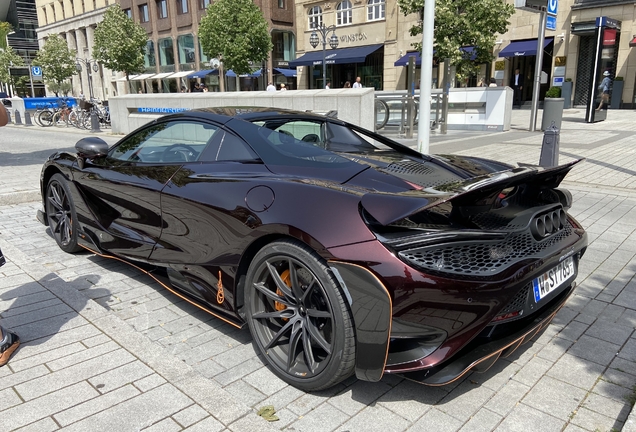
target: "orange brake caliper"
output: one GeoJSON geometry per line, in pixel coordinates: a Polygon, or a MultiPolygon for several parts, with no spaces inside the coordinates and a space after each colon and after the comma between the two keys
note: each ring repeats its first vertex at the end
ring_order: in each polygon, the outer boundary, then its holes
{"type": "MultiPolygon", "coordinates": [[[[291,288],[290,270],[286,270],[281,274],[281,278],[286,285],[291,288]]],[[[280,302],[276,301],[275,300],[274,305],[274,306],[277,311],[281,311],[285,309],[286,309],[286,305],[280,302]]],[[[283,292],[279,289],[277,287],[276,294],[282,297],[284,296],[283,292]]],[[[289,318],[281,318],[285,321],[289,320],[287,319],[289,318]]]]}

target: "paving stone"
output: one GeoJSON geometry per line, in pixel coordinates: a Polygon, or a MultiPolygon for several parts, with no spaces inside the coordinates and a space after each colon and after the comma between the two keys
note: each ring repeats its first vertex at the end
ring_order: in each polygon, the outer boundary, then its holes
{"type": "Polygon", "coordinates": [[[269,396],[288,386],[286,382],[282,380],[272,373],[267,367],[264,367],[244,377],[242,380],[266,395],[269,396]]]}
{"type": "Polygon", "coordinates": [[[466,380],[453,391],[446,396],[441,402],[436,405],[438,409],[454,417],[463,422],[468,421],[477,411],[481,407],[493,396],[494,391],[486,387],[473,384],[470,380],[466,380]]]}
{"type": "Polygon", "coordinates": [[[459,430],[462,432],[478,432],[489,431],[494,430],[499,423],[503,420],[503,417],[487,409],[481,409],[459,430]]]}
{"type": "Polygon", "coordinates": [[[620,402],[595,393],[590,393],[586,399],[583,405],[586,408],[590,410],[604,415],[622,422],[626,420],[632,408],[630,404],[627,400],[620,402]]]}
{"type": "Polygon", "coordinates": [[[625,345],[621,347],[618,353],[618,357],[632,361],[636,359],[636,338],[629,339],[625,345]]]}
{"type": "Polygon", "coordinates": [[[152,389],[157,387],[165,383],[166,381],[164,378],[157,374],[153,374],[132,383],[142,392],[145,392],[152,389]]]}
{"type": "Polygon", "coordinates": [[[116,405],[73,424],[66,428],[66,432],[82,432],[100,429],[101,425],[108,424],[110,430],[117,431],[143,429],[166,417],[171,416],[190,405],[194,402],[170,384],[165,384],[126,401],[126,403],[116,405]]]}
{"type": "MultiPolygon", "coordinates": [[[[292,386],[288,386],[273,394],[261,402],[261,406],[272,405],[278,410],[288,406],[293,402],[301,397],[306,394],[306,393],[292,386]]],[[[293,416],[296,416],[295,412],[293,416]]]]}
{"type": "Polygon", "coordinates": [[[220,385],[225,386],[230,384],[235,381],[240,379],[261,368],[264,367],[263,363],[260,359],[256,358],[252,358],[219,374],[214,377],[214,380],[218,382],[220,385]]]}
{"type": "Polygon", "coordinates": [[[175,414],[172,418],[183,427],[188,427],[196,423],[209,416],[209,414],[204,409],[197,405],[193,405],[175,414]]]}
{"type": "Polygon", "coordinates": [[[349,419],[349,415],[335,408],[334,406],[327,403],[324,403],[303,415],[298,421],[292,423],[288,427],[288,429],[298,431],[316,431],[327,432],[335,429],[349,419]]]}
{"type": "Polygon", "coordinates": [[[633,394],[633,390],[604,381],[599,381],[596,386],[592,390],[592,392],[612,399],[622,403],[626,402],[633,394]]]}
{"type": "Polygon", "coordinates": [[[339,384],[331,388],[325,390],[304,394],[286,407],[299,416],[303,416],[307,413],[328,400],[332,396],[342,391],[346,388],[343,384],[339,384]]]}
{"type": "Polygon", "coordinates": [[[0,391],[0,412],[2,412],[9,408],[22,403],[22,401],[16,393],[12,388],[7,388],[7,389],[0,391]]]}
{"type": "Polygon", "coordinates": [[[507,384],[498,391],[484,406],[490,410],[502,416],[506,416],[519,402],[527,394],[531,387],[514,380],[510,380],[507,384]]]}
{"type": "Polygon", "coordinates": [[[497,428],[497,432],[526,432],[530,431],[543,432],[554,432],[561,431],[565,425],[564,421],[542,412],[522,403],[516,406],[511,413],[507,415],[497,428]]]}
{"type": "Polygon", "coordinates": [[[154,373],[152,370],[140,361],[134,361],[132,362],[93,377],[87,380],[103,394],[130,383],[134,382],[154,373]]]}
{"type": "Polygon", "coordinates": [[[537,356],[544,359],[555,362],[572,346],[573,342],[569,340],[558,337],[555,338],[548,342],[539,352],[537,356]]]}
{"type": "Polygon", "coordinates": [[[253,412],[248,415],[235,422],[228,426],[228,429],[234,432],[241,432],[245,431],[256,432],[269,432],[274,431],[279,429],[275,426],[277,422],[268,422],[264,419],[258,416],[253,412]]]}
{"type": "MultiPolygon", "coordinates": [[[[51,371],[43,365],[39,365],[28,369],[10,374],[4,375],[0,381],[0,390],[8,388],[13,387],[22,383],[28,382],[32,380],[46,375],[51,371]]],[[[11,370],[7,367],[3,367],[5,368],[0,369],[8,372],[11,370]]]]}
{"type": "Polygon", "coordinates": [[[140,392],[131,385],[127,385],[105,395],[100,396],[74,406],[64,411],[58,413],[53,416],[58,423],[63,427],[90,416],[101,411],[128,400],[140,394],[140,392]]]}
{"type": "Polygon", "coordinates": [[[57,371],[68,368],[79,363],[109,354],[120,348],[115,342],[111,341],[104,344],[96,346],[92,348],[82,350],[82,351],[49,361],[46,365],[53,371],[57,371]]]}
{"type": "Polygon", "coordinates": [[[513,379],[528,386],[532,386],[549,370],[553,363],[538,357],[534,357],[514,375],[513,379]]]}
{"type": "Polygon", "coordinates": [[[226,368],[229,369],[253,358],[256,356],[256,353],[251,345],[239,345],[215,357],[214,359],[217,363],[226,368]]]}
{"type": "MultiPolygon", "coordinates": [[[[83,351],[87,348],[79,342],[76,342],[71,344],[62,346],[58,348],[54,348],[48,351],[43,352],[38,355],[24,358],[20,356],[13,357],[11,361],[11,369],[16,372],[23,370],[52,361],[62,358],[68,355],[83,351]]],[[[23,347],[20,351],[24,349],[23,347]]]]}
{"type": "Polygon", "coordinates": [[[564,382],[578,387],[585,390],[591,389],[599,379],[605,368],[595,363],[569,354],[566,354],[554,364],[548,372],[547,375],[564,382]]]}
{"type": "Polygon", "coordinates": [[[76,384],[63,388],[58,391],[24,403],[4,411],[0,417],[0,430],[9,431],[39,420],[95,397],[99,394],[87,382],[81,382],[76,384]]]}
{"type": "Polygon", "coordinates": [[[350,419],[339,428],[341,430],[379,432],[387,432],[385,431],[399,432],[407,429],[410,424],[407,420],[379,405],[368,406],[350,419]]]}
{"type": "Polygon", "coordinates": [[[100,334],[93,337],[82,340],[82,344],[84,344],[87,348],[91,348],[108,342],[111,340],[104,334],[100,334]]]}
{"type": "Polygon", "coordinates": [[[236,398],[249,406],[254,407],[266,398],[267,396],[242,380],[240,380],[231,384],[225,388],[225,390],[236,397],[236,398]]]}
{"type": "Polygon", "coordinates": [[[457,431],[462,427],[462,422],[435,408],[433,408],[428,411],[414,424],[406,431],[410,432],[423,431],[450,432],[457,431]]]}
{"type": "MultiPolygon", "coordinates": [[[[636,376],[626,373],[614,368],[610,367],[605,371],[601,377],[602,380],[624,387],[629,388],[633,388],[636,384],[636,376]]],[[[636,368],[630,370],[636,373],[636,368]]]]}
{"type": "Polygon", "coordinates": [[[217,432],[222,430],[229,431],[228,429],[225,429],[223,425],[215,419],[210,416],[191,426],[183,430],[189,432],[217,432]]]}
{"type": "MultiPolygon", "coordinates": [[[[39,311],[41,309],[47,309],[53,307],[64,307],[66,313],[68,310],[68,306],[64,305],[58,298],[49,298],[51,299],[44,300],[37,303],[32,303],[21,306],[18,306],[14,303],[3,307],[0,303],[0,315],[2,318],[15,317],[20,315],[27,314],[34,311],[39,311]]],[[[12,325],[12,323],[7,322],[6,325],[12,325]]]]}
{"type": "Polygon", "coordinates": [[[523,403],[567,422],[571,415],[582,402],[587,393],[585,390],[567,384],[546,376],[541,379],[528,393],[522,400],[523,403]]]}
{"type": "Polygon", "coordinates": [[[329,399],[329,403],[336,407],[340,410],[352,416],[379,398],[384,394],[391,390],[390,386],[381,382],[376,382],[356,381],[356,382],[335,396],[329,399]]]}
{"type": "Polygon", "coordinates": [[[193,366],[194,369],[206,378],[211,379],[226,371],[227,370],[215,362],[212,359],[208,359],[194,365],[193,366]]]}
{"type": "Polygon", "coordinates": [[[43,419],[18,429],[15,429],[14,432],[47,432],[54,431],[59,429],[59,427],[51,417],[47,417],[43,419]]]}
{"type": "Polygon", "coordinates": [[[427,387],[420,384],[405,380],[379,398],[378,404],[398,414],[409,421],[414,422],[423,415],[444,397],[448,392],[442,387],[427,387]]]}
{"type": "Polygon", "coordinates": [[[599,430],[604,431],[619,430],[623,427],[623,422],[605,416],[596,412],[584,408],[580,408],[572,419],[571,422],[588,430],[595,431],[599,430]]]}
{"type": "Polygon", "coordinates": [[[72,312],[55,316],[47,319],[41,320],[16,327],[9,328],[19,334],[22,341],[26,343],[38,339],[49,337],[59,332],[62,332],[89,324],[86,320],[75,312],[72,312]]]}
{"type": "Polygon", "coordinates": [[[129,362],[135,359],[127,352],[121,349],[111,353],[110,355],[89,360],[84,362],[30,381],[15,386],[16,390],[24,400],[30,400],[51,392],[53,392],[65,386],[82,381],[91,377],[129,362]]]}
{"type": "Polygon", "coordinates": [[[467,378],[478,383],[486,387],[496,391],[508,383],[518,372],[522,367],[522,365],[512,362],[507,358],[500,359],[489,369],[485,372],[481,373],[473,373],[467,378]]]}
{"type": "Polygon", "coordinates": [[[142,430],[148,432],[172,432],[181,431],[182,427],[178,424],[171,418],[166,418],[142,430]]]}
{"type": "Polygon", "coordinates": [[[589,326],[580,322],[573,321],[564,328],[558,335],[558,337],[572,341],[576,341],[586,331],[589,326]]]}

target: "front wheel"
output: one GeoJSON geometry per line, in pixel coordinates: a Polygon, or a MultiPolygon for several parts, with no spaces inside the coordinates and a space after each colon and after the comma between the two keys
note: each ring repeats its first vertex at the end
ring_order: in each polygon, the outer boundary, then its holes
{"type": "Polygon", "coordinates": [[[52,175],[46,189],[46,198],[45,202],[48,224],[55,239],[59,247],[64,251],[68,253],[74,253],[80,251],[82,247],[78,246],[77,219],[73,201],[67,181],[60,173],[52,175]]]}
{"type": "Polygon", "coordinates": [[[245,289],[245,312],[252,336],[256,345],[276,374],[291,385],[306,391],[315,391],[330,387],[349,377],[354,372],[355,360],[355,335],[350,311],[337,281],[322,258],[304,244],[294,241],[278,241],[267,245],[256,254],[247,273],[245,289]]]}

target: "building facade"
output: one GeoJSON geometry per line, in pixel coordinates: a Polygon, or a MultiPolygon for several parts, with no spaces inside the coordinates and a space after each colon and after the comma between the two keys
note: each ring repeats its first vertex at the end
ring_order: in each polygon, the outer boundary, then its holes
{"type": "Polygon", "coordinates": [[[359,76],[363,85],[381,90],[405,89],[407,80],[406,67],[394,64],[413,50],[413,43],[421,41],[421,37],[410,37],[409,29],[421,20],[417,14],[406,16],[400,11],[396,0],[338,0],[332,1],[296,0],[297,58],[291,65],[297,67],[298,89],[324,88],[325,84],[322,77],[322,39],[316,48],[312,47],[310,40],[314,25],[334,26],[335,32],[329,32],[328,38],[335,33],[339,43],[337,49],[332,49],[328,40],[325,52],[327,67],[327,79],[331,84],[331,88],[343,88],[346,82],[353,84],[359,76]]]}

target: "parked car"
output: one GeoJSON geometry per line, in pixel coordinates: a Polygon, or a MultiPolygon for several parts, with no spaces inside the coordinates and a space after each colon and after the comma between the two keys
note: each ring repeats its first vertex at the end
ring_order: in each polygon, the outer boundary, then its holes
{"type": "Polygon", "coordinates": [[[557,167],[515,166],[476,157],[425,155],[357,126],[324,116],[273,108],[227,108],[188,111],[159,118],[127,135],[111,147],[98,137],[82,138],[76,145],[76,153],[54,153],[43,166],[41,181],[43,207],[37,218],[49,228],[61,249],[71,254],[83,250],[142,266],[170,291],[236,327],[249,326],[255,344],[275,374],[302,390],[320,390],[334,385],[355,373],[360,380],[379,381],[385,373],[397,373],[431,386],[450,383],[472,370],[487,370],[501,355],[505,357],[544,328],[573,292],[579,263],[588,243],[585,231],[569,213],[573,196],[558,185],[578,161],[557,167]]]}

